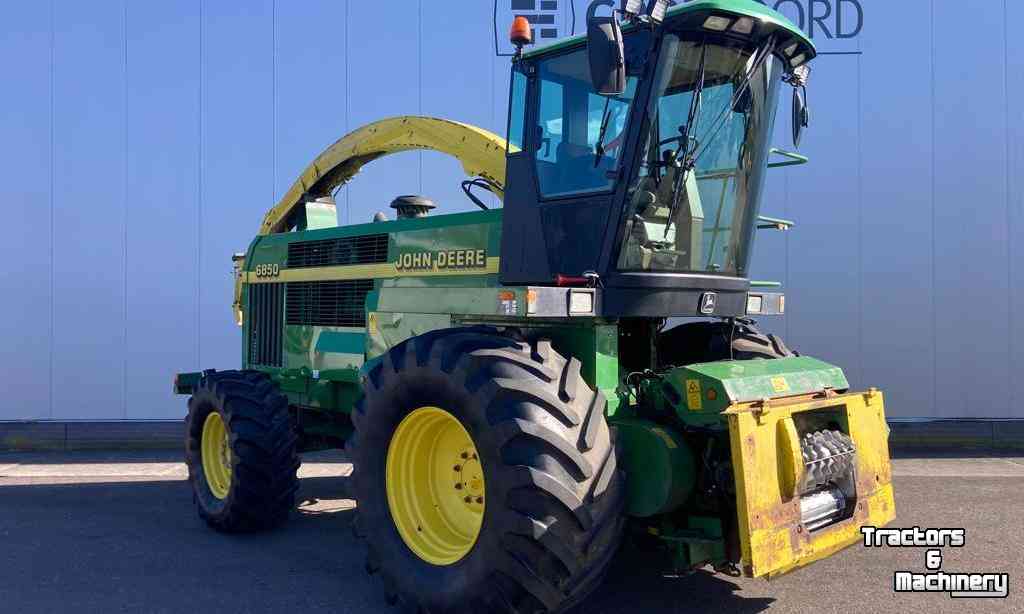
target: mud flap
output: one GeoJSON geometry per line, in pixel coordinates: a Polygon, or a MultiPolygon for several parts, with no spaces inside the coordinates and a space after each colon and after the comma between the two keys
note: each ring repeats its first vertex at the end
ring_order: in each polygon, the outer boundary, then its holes
{"type": "Polygon", "coordinates": [[[727,409],[735,483],[743,572],[748,577],[774,577],[827,557],[861,540],[861,526],[883,526],[894,519],[895,511],[883,397],[881,392],[873,390],[865,393],[835,394],[734,404],[727,409]],[[800,429],[795,425],[813,422],[823,416],[835,423],[852,438],[856,449],[855,467],[844,509],[836,522],[812,531],[805,526],[801,517],[801,493],[797,492],[803,477],[804,464],[800,451],[800,429]]]}

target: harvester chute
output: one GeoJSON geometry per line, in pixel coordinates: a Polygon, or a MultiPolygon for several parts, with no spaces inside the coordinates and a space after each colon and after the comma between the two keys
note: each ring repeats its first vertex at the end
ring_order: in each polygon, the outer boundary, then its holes
{"type": "Polygon", "coordinates": [[[447,154],[459,160],[468,176],[482,178],[499,198],[504,197],[506,140],[484,129],[454,121],[427,117],[403,116],[378,121],[360,128],[343,137],[325,150],[306,168],[278,204],[266,214],[260,229],[262,235],[280,232],[294,209],[306,200],[329,195],[356,175],[363,166],[381,157],[411,150],[431,150],[447,154]]]}

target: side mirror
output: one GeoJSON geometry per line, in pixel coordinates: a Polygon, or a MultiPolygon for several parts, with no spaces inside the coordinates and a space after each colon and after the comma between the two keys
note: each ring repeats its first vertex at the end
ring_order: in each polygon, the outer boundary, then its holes
{"type": "Polygon", "coordinates": [[[798,148],[801,141],[803,130],[809,125],[810,113],[807,104],[804,87],[794,87],[792,107],[792,120],[793,142],[794,146],[798,148]]]}
{"type": "Polygon", "coordinates": [[[595,0],[590,6],[587,13],[588,43],[588,53],[592,84],[596,92],[603,95],[620,95],[626,91],[626,73],[623,38],[620,25],[614,14],[608,17],[597,17],[596,12],[599,7],[604,6],[614,7],[614,0],[595,0]]]}

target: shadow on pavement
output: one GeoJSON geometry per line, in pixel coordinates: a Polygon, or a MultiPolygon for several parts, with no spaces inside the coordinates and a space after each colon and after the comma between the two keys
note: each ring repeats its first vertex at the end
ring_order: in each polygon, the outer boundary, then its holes
{"type": "MultiPolygon", "coordinates": [[[[343,603],[345,612],[386,612],[381,585],[364,573],[364,548],[352,534],[353,507],[347,477],[310,477],[302,480],[299,508],[285,529],[256,535],[222,535],[208,529],[197,517],[187,481],[109,482],[82,484],[0,484],[0,529],[5,545],[0,557],[7,587],[23,587],[8,594],[9,611],[61,611],[98,612],[121,611],[177,612],[220,611],[226,612],[335,611],[343,603]],[[181,586],[204,586],[202,591],[181,591],[181,586]]],[[[643,612],[651,614],[708,611],[761,612],[774,600],[742,597],[736,584],[723,577],[699,574],[682,579],[663,579],[658,557],[625,546],[603,585],[577,612],[643,612]]]]}
{"type": "Polygon", "coordinates": [[[30,452],[5,450],[0,452],[0,467],[8,464],[72,466],[84,464],[131,464],[176,463],[182,462],[183,456],[183,450],[136,450],[118,451],[94,450],[74,452],[54,451],[34,451],[30,452]]]}
{"type": "MultiPolygon", "coordinates": [[[[0,612],[66,612],[108,614],[112,612],[181,613],[203,612],[269,614],[281,612],[368,614],[396,612],[386,607],[380,581],[365,574],[365,547],[352,533],[353,505],[348,478],[340,476],[342,456],[320,456],[319,474],[301,480],[300,507],[284,529],[256,535],[222,535],[211,530],[197,517],[189,484],[180,478],[157,480],[140,474],[130,478],[97,476],[94,483],[75,483],[75,463],[96,462],[90,457],[47,457],[47,464],[69,463],[67,471],[58,467],[53,475],[67,476],[73,483],[53,483],[49,473],[0,478],[0,612]]],[[[802,614],[820,613],[823,597],[832,611],[1024,612],[1020,594],[1011,587],[1009,600],[971,604],[928,596],[894,596],[891,589],[894,569],[924,569],[921,549],[852,547],[809,568],[767,583],[699,573],[682,579],[665,579],[662,557],[626,546],[615,561],[604,584],[576,610],[578,614],[728,612],[757,614],[771,607],[802,614]]],[[[955,571],[1011,572],[1011,585],[1019,582],[1019,553],[1024,551],[1019,510],[1024,508],[1019,456],[1002,476],[983,477],[992,471],[983,460],[980,474],[931,476],[932,465],[947,472],[946,461],[905,462],[903,474],[897,474],[897,526],[966,527],[969,535],[967,547],[948,550],[949,568],[955,571]],[[924,467],[925,474],[907,475],[907,469],[924,467]]],[[[29,465],[35,460],[19,455],[0,459],[29,465]]],[[[155,462],[151,455],[136,462],[155,462]]]]}
{"type": "Polygon", "coordinates": [[[700,572],[681,578],[663,578],[666,568],[660,555],[625,544],[620,551],[603,584],[587,601],[573,610],[573,614],[640,612],[652,614],[674,614],[716,612],[727,612],[741,614],[753,614],[766,610],[776,599],[761,597],[745,597],[739,594],[741,587],[726,576],[700,572]]]}

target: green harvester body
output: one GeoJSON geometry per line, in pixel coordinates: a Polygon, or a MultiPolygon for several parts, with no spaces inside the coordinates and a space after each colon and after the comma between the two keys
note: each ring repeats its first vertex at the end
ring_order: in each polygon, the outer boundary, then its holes
{"type": "MultiPolygon", "coordinates": [[[[600,228],[576,227],[573,242],[608,242],[610,256],[600,256],[602,276],[565,284],[524,271],[516,262],[552,245],[550,236],[531,245],[525,200],[533,199],[543,225],[574,202],[539,206],[536,179],[521,169],[534,168],[530,143],[521,153],[510,147],[504,209],[404,218],[347,226],[325,222],[322,207],[304,217],[301,202],[283,231],[260,233],[237,262],[242,368],[265,372],[287,397],[304,451],[343,447],[354,430],[350,415],[363,390],[365,376],[391,347],[433,330],[481,325],[529,338],[549,338],[555,351],[579,361],[584,380],[607,399],[606,417],[617,435],[627,476],[627,509],[634,531],[669,553],[669,570],[684,574],[707,563],[723,571],[738,560],[745,575],[771,576],[822,558],[855,541],[858,526],[869,522],[886,523],[893,514],[888,468],[884,415],[879,393],[851,394],[842,369],[810,357],[791,356],[768,360],[721,360],[674,365],[658,360],[658,339],[668,317],[716,317],[727,323],[753,315],[746,308],[752,300],[781,303],[778,295],[766,294],[740,272],[716,274],[714,269],[678,276],[686,291],[659,286],[628,286],[641,274],[611,274],[623,236],[614,236],[630,197],[631,162],[645,156],[637,127],[630,127],[620,154],[624,165],[604,197],[610,212],[600,228]],[[854,437],[862,460],[857,479],[857,503],[835,527],[800,535],[800,498],[783,486],[803,469],[793,466],[791,432],[808,432],[819,427],[840,429],[854,437]],[[671,306],[669,312],[651,315],[657,305],[636,297],[646,292],[671,306]],[[710,497],[730,498],[736,507],[726,515],[710,497]],[[719,311],[703,312],[709,293],[718,295],[719,311]],[[764,509],[775,515],[772,524],[759,517],[764,509]]],[[[702,0],[669,10],[665,28],[681,20],[701,24],[711,15],[748,16],[813,57],[813,46],[786,18],[756,3],[743,0],[702,0]]],[[[535,81],[539,62],[586,48],[580,36],[517,58],[517,69],[535,81]]],[[[203,373],[180,373],[174,382],[177,394],[192,394],[203,373]]],[[[759,223],[788,228],[793,223],[761,216],[757,210],[745,212],[751,230],[759,223]]],[[[635,107],[645,107],[651,90],[640,84],[635,107]]],[[[553,273],[582,277],[584,270],[548,270],[553,273]]],[[[627,37],[647,27],[637,23],[624,28],[627,37]]],[[[716,178],[697,167],[697,182],[716,178]]],[[[535,111],[535,92],[530,90],[525,106],[535,111]]],[[[712,200],[704,195],[704,213],[714,211],[712,200]]],[[[579,220],[556,218],[569,229],[579,220]]],[[[673,275],[651,272],[661,283],[673,275]]]]}

